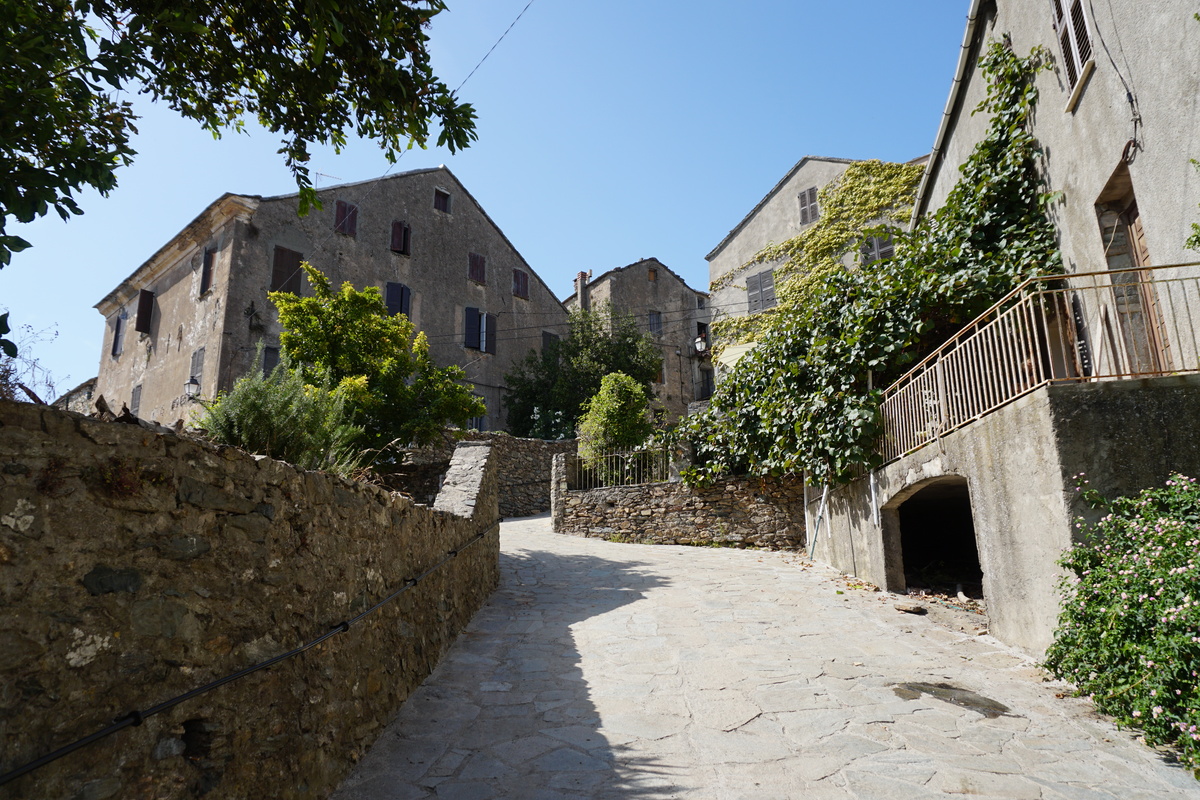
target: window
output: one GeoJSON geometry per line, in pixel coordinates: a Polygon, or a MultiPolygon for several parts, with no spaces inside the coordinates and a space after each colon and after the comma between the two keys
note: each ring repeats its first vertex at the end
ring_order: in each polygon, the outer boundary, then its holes
{"type": "MultiPolygon", "coordinates": [[[[191,359],[190,374],[190,378],[194,378],[197,384],[203,386],[203,377],[205,353],[205,348],[202,347],[193,352],[191,359]]],[[[199,389],[196,393],[199,394],[199,389]]]]}
{"type": "Polygon", "coordinates": [[[697,399],[702,401],[710,399],[713,393],[715,386],[713,369],[700,369],[700,384],[697,399]]]}
{"type": "Polygon", "coordinates": [[[280,349],[277,347],[263,347],[263,372],[264,376],[269,376],[279,364],[280,358],[280,349]]]}
{"type": "Polygon", "coordinates": [[[801,224],[808,224],[816,221],[819,217],[819,210],[817,200],[817,188],[815,186],[801,192],[798,198],[800,210],[801,224]]]}
{"type": "Polygon", "coordinates": [[[335,210],[335,232],[350,236],[356,236],[358,208],[357,205],[341,200],[337,200],[335,210]]]}
{"type": "Polygon", "coordinates": [[[696,295],[696,309],[704,309],[706,305],[706,298],[702,295],[696,295]]]}
{"type": "Polygon", "coordinates": [[[747,277],[746,286],[748,298],[748,313],[754,313],[777,306],[773,278],[773,271],[769,270],[747,277]]]}
{"type": "Polygon", "coordinates": [[[434,209],[447,214],[451,213],[451,195],[447,191],[440,189],[435,189],[434,202],[434,209]]]}
{"type": "Polygon", "coordinates": [[[303,257],[301,253],[277,245],[274,249],[272,275],[270,287],[271,291],[287,292],[299,295],[301,290],[301,278],[302,272],[300,267],[303,257]]]}
{"type": "Polygon", "coordinates": [[[215,253],[214,249],[205,249],[203,257],[200,280],[199,296],[203,296],[212,288],[215,253]]]}
{"type": "Polygon", "coordinates": [[[517,297],[528,299],[529,295],[529,276],[527,272],[517,269],[513,269],[513,275],[512,294],[517,297]]]}
{"type": "Polygon", "coordinates": [[[471,281],[481,284],[486,284],[486,258],[482,255],[475,253],[469,253],[469,263],[468,276],[471,281]]]}
{"type": "Polygon", "coordinates": [[[139,293],[137,312],[135,319],[135,330],[140,333],[150,334],[153,313],[155,293],[149,290],[141,289],[139,293]]]}
{"type": "Polygon", "coordinates": [[[402,283],[387,282],[385,293],[385,300],[389,314],[393,315],[402,314],[406,316],[411,316],[411,289],[402,283]]]}
{"type": "Polygon", "coordinates": [[[122,309],[116,316],[114,320],[113,337],[111,352],[112,357],[117,357],[121,355],[123,351],[123,343],[125,328],[126,312],[122,309]]]}
{"type": "Polygon", "coordinates": [[[467,428],[471,430],[482,431],[487,431],[486,402],[482,397],[476,395],[475,397],[485,404],[485,414],[477,417],[469,418],[467,422],[467,428]]]}
{"type": "Polygon", "coordinates": [[[657,269],[651,266],[648,270],[648,281],[653,282],[657,281],[658,273],[657,269]]]}
{"type": "Polygon", "coordinates": [[[698,322],[696,324],[697,338],[707,341],[708,333],[708,326],[706,323],[698,322]]]}
{"type": "Polygon", "coordinates": [[[477,308],[465,307],[464,323],[465,329],[464,346],[494,355],[496,351],[497,319],[495,315],[486,313],[477,308]]]}
{"type": "Polygon", "coordinates": [[[649,329],[652,334],[661,336],[663,332],[662,316],[660,311],[652,310],[648,314],[649,329]]]}
{"type": "Polygon", "coordinates": [[[654,379],[654,383],[662,384],[665,382],[664,377],[664,363],[661,359],[658,368],[657,373],[654,379]]]}
{"type": "Polygon", "coordinates": [[[138,384],[132,391],[129,409],[133,416],[137,417],[139,413],[142,390],[142,385],[138,384]]]}
{"type": "Polygon", "coordinates": [[[411,227],[406,221],[394,221],[392,227],[390,249],[394,252],[406,256],[411,254],[411,227]]]}
{"type": "Polygon", "coordinates": [[[542,351],[545,352],[557,345],[561,338],[556,334],[548,331],[542,331],[542,351]]]}
{"type": "Polygon", "coordinates": [[[1085,68],[1092,59],[1092,52],[1088,24],[1082,0],[1053,0],[1054,24],[1061,48],[1069,85],[1073,89],[1083,76],[1085,68]]]}
{"type": "Polygon", "coordinates": [[[894,244],[891,237],[872,236],[865,239],[861,247],[862,264],[870,264],[881,260],[893,258],[894,254],[894,244]]]}

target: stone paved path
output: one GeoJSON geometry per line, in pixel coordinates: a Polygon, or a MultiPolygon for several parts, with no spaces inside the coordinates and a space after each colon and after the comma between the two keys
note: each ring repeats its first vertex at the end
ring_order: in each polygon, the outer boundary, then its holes
{"type": "Polygon", "coordinates": [[[1048,800],[1157,800],[1200,797],[1200,783],[1093,714],[1083,700],[1055,697],[1064,687],[1043,681],[1031,662],[987,636],[973,636],[895,611],[889,598],[843,586],[832,571],[803,565],[795,556],[737,550],[618,544],[552,534],[545,517],[503,523],[502,587],[339,790],[335,800],[640,798],[794,798],[806,800],[959,798],[965,795],[1048,800]],[[996,718],[922,694],[910,701],[896,695],[895,683],[949,683],[1008,705],[1010,713],[996,718]]]}

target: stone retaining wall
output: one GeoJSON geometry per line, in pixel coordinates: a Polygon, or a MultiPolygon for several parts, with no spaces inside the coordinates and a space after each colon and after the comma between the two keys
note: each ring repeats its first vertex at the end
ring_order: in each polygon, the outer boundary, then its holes
{"type": "Polygon", "coordinates": [[[309,651],[151,717],[0,789],[2,797],[107,798],[326,798],[498,584],[497,472],[486,443],[459,443],[434,508],[421,506],[395,493],[192,440],[27,404],[0,404],[0,774],[106,726],[110,722],[312,640],[365,609],[461,547],[461,553],[382,609],[309,651]]]}
{"type": "MultiPolygon", "coordinates": [[[[485,441],[491,444],[499,475],[499,503],[500,515],[506,518],[528,516],[550,510],[550,475],[552,458],[558,453],[575,453],[577,444],[575,439],[556,441],[520,438],[501,432],[472,432],[467,433],[474,440],[485,441]]],[[[437,464],[448,460],[455,441],[448,435],[442,443],[410,452],[408,460],[417,465],[437,464]]]]}
{"type": "Polygon", "coordinates": [[[805,547],[805,527],[802,483],[795,481],[749,478],[728,479],[710,488],[694,489],[678,482],[647,484],[586,490],[568,490],[565,455],[554,457],[552,480],[552,519],[555,532],[621,541],[662,544],[717,545],[795,550],[805,547]]]}

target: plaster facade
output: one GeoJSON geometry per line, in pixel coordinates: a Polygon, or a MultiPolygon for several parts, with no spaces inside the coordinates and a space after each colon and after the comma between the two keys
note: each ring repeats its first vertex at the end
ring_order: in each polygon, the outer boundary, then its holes
{"type": "Polygon", "coordinates": [[[1182,247],[1200,213],[1200,176],[1188,160],[1200,156],[1200,24],[1193,17],[1197,10],[1195,0],[1170,0],[1149,4],[1127,0],[1077,4],[1087,29],[1087,60],[1076,69],[1080,76],[1072,86],[1071,73],[1053,18],[1053,4],[989,0],[973,0],[959,67],[915,210],[918,215],[940,208],[959,176],[957,169],[986,131],[987,117],[970,114],[986,94],[986,85],[977,68],[977,58],[990,41],[1009,37],[1014,52],[1022,57],[1039,45],[1052,54],[1053,70],[1041,72],[1034,81],[1040,97],[1032,127],[1044,153],[1041,166],[1049,189],[1063,193],[1051,210],[1068,272],[1107,270],[1114,240],[1112,229],[1102,230],[1101,215],[1106,211],[1124,214],[1135,201],[1150,265],[1166,265],[1197,260],[1197,254],[1182,247]]]}
{"type": "Polygon", "coordinates": [[[713,320],[718,321],[723,317],[743,316],[762,309],[752,307],[747,288],[747,278],[771,272],[779,263],[763,263],[741,270],[764,247],[791,239],[819,219],[820,207],[818,202],[813,215],[815,193],[840,177],[853,160],[812,156],[804,156],[772,189],[722,240],[705,258],[708,262],[713,320]]]}
{"type": "Polygon", "coordinates": [[[690,288],[683,279],[654,257],[608,271],[593,279],[588,273],[579,273],[575,282],[576,292],[563,302],[568,309],[601,307],[608,302],[615,311],[632,314],[643,329],[651,333],[661,350],[663,367],[660,381],[654,387],[657,398],[670,421],[686,415],[689,402],[708,399],[714,380],[708,351],[710,312],[709,294],[690,288]]]}
{"type": "Polygon", "coordinates": [[[327,275],[335,287],[347,280],[357,288],[377,285],[429,338],[431,354],[438,366],[461,365],[474,392],[486,401],[488,412],[476,425],[482,429],[503,428],[504,375],[531,349],[541,349],[543,331],[565,335],[566,310],[450,170],[438,167],[320,190],[323,209],[297,216],[297,194],[269,198],[224,194],[96,306],[107,320],[96,390],[117,410],[126,402],[140,417],[168,422],[187,417],[195,408],[183,390],[191,375],[198,379],[200,397],[211,398],[258,365],[254,363],[257,343],[277,349],[281,327],[266,292],[281,287],[304,294],[311,291],[295,268],[302,257],[327,275]]]}
{"type": "MultiPolygon", "coordinates": [[[[812,536],[815,558],[895,592],[906,591],[899,510],[920,489],[954,477],[966,480],[991,632],[999,639],[1039,655],[1052,640],[1059,607],[1057,558],[1071,544],[1075,518],[1095,519],[1097,513],[1079,500],[1072,476],[1085,472],[1091,486],[1107,496],[1128,495],[1150,485],[1161,485],[1174,471],[1200,475],[1200,441],[1190,433],[1200,419],[1200,375],[1046,386],[968,426],[875,471],[872,475],[830,492],[828,514],[812,536]]],[[[810,516],[815,516],[819,504],[810,497],[810,516]]]]}

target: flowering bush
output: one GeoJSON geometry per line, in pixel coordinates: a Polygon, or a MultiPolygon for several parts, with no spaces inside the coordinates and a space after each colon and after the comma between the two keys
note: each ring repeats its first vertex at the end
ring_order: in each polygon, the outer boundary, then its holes
{"type": "Polygon", "coordinates": [[[1148,743],[1175,745],[1183,762],[1200,778],[1200,496],[1200,487],[1195,479],[1176,474],[1161,488],[1151,488],[1129,498],[1105,499],[1077,475],[1082,496],[1095,507],[1109,512],[1091,527],[1078,522],[1088,540],[1067,552],[1060,563],[1073,573],[1063,580],[1064,603],[1054,644],[1047,651],[1046,667],[1055,675],[1076,684],[1079,693],[1091,696],[1098,709],[1115,717],[1120,725],[1140,727],[1148,743]]]}

